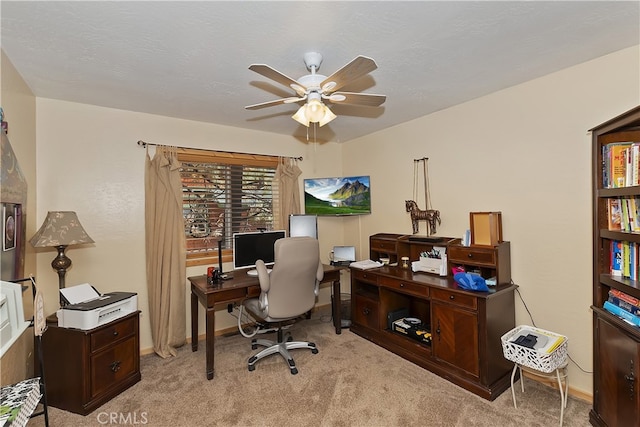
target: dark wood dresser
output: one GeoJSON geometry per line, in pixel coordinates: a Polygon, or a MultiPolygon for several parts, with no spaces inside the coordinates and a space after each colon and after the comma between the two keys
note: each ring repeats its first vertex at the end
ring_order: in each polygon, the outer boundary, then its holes
{"type": "Polygon", "coordinates": [[[48,318],[48,328],[42,338],[48,405],[83,415],[88,414],[140,380],[139,319],[140,310],[91,330],[83,330],[58,327],[56,317],[48,318]]]}

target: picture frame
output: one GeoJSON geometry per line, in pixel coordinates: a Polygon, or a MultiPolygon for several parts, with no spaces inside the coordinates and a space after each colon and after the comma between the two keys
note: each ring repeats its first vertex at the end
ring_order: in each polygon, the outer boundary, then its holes
{"type": "Polygon", "coordinates": [[[16,205],[7,203],[2,205],[3,217],[3,251],[7,251],[15,249],[16,245],[17,228],[16,219],[16,205]]]}
{"type": "Polygon", "coordinates": [[[501,212],[470,212],[471,246],[495,246],[502,242],[503,242],[502,233],[502,229],[501,212]]]}

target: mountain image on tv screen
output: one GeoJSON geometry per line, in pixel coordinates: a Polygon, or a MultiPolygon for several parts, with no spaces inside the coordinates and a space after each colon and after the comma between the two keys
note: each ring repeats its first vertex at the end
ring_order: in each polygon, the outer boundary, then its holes
{"type": "Polygon", "coordinates": [[[304,180],[304,196],[305,214],[324,215],[352,215],[371,214],[370,181],[370,176],[352,176],[350,177],[316,178],[304,180]]]}

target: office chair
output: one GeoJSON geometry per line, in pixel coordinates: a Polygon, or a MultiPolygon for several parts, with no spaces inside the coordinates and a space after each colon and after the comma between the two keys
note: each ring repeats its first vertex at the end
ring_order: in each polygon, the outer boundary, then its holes
{"type": "Polygon", "coordinates": [[[284,339],[284,331],[297,318],[306,314],[314,307],[320,282],[323,277],[323,267],[320,260],[318,240],[310,237],[290,237],[277,240],[274,245],[275,263],[270,273],[262,260],[258,260],[256,264],[261,290],[260,297],[245,300],[241,306],[262,326],[276,326],[277,342],[261,339],[252,339],[252,349],[256,349],[258,345],[267,347],[248,359],[248,370],[253,371],[258,360],[276,353],[280,354],[288,363],[291,374],[299,373],[289,350],[301,348],[310,348],[313,354],[317,354],[318,350],[315,344],[310,342],[292,341],[289,332],[287,340],[284,339]]]}

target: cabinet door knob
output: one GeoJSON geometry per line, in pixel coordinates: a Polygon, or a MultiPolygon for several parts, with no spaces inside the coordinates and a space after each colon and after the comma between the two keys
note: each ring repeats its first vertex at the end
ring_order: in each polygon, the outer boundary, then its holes
{"type": "Polygon", "coordinates": [[[120,370],[120,367],[121,361],[115,361],[110,364],[110,370],[115,373],[116,372],[120,370]]]}
{"type": "Polygon", "coordinates": [[[370,310],[368,308],[364,308],[363,310],[363,314],[366,315],[370,314],[370,310]]]}

